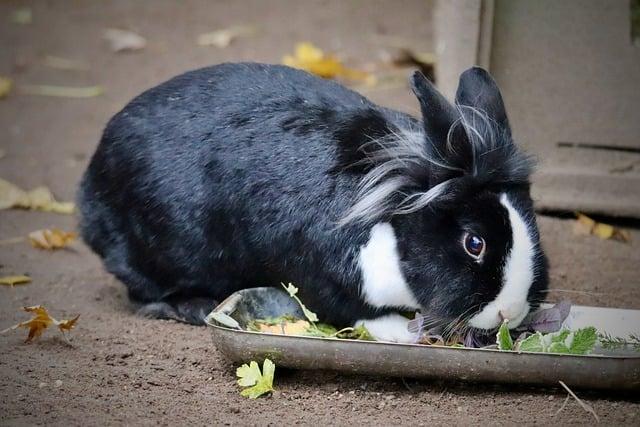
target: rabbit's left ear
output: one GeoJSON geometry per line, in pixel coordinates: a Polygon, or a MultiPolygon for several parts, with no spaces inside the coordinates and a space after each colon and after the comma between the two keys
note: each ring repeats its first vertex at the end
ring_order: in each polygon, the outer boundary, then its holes
{"type": "Polygon", "coordinates": [[[503,131],[509,131],[509,124],[503,100],[499,89],[495,81],[487,71],[479,67],[472,67],[461,74],[456,95],[456,104],[463,106],[472,107],[482,111],[491,119],[497,123],[503,131]]]}

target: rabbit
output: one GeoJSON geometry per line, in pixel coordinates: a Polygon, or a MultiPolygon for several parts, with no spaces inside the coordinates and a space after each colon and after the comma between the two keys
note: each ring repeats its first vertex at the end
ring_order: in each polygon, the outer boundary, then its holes
{"type": "Polygon", "coordinates": [[[548,283],[547,261],[541,246],[530,191],[533,159],[515,146],[499,88],[486,70],[474,67],[461,74],[454,105],[447,101],[419,71],[410,76],[410,85],[420,105],[421,119],[376,105],[359,94],[331,81],[286,66],[251,63],[225,63],[185,73],[140,94],[110,120],[82,179],[78,196],[82,239],[102,258],[105,268],[127,286],[129,296],[142,315],[200,324],[215,304],[240,289],[291,282],[300,288],[299,297],[323,321],[339,327],[364,325],[376,340],[403,343],[416,342],[416,332],[409,332],[405,312],[420,310],[432,326],[495,330],[506,318],[514,329],[541,300],[548,283]]]}

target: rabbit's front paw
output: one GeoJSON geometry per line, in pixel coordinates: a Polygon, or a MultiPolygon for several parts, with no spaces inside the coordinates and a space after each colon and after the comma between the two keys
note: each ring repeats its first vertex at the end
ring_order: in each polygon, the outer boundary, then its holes
{"type": "Polygon", "coordinates": [[[417,339],[417,334],[408,331],[408,325],[409,319],[398,314],[393,313],[373,319],[367,319],[359,320],[354,324],[357,326],[364,325],[372,336],[378,341],[383,341],[399,343],[414,343],[417,339]]]}

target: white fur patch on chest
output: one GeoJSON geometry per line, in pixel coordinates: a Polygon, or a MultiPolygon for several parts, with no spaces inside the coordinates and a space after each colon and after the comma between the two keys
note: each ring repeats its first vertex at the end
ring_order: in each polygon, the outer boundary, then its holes
{"type": "Polygon", "coordinates": [[[366,245],[361,247],[359,261],[362,277],[361,295],[367,303],[375,307],[394,307],[419,308],[419,305],[405,280],[401,270],[399,255],[397,249],[397,243],[393,227],[388,223],[378,223],[371,229],[370,238],[366,245]]]}

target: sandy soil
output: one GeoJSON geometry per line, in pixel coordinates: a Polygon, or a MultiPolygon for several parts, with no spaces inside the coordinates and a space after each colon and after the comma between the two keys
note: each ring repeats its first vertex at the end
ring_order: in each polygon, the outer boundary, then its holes
{"type": "MultiPolygon", "coordinates": [[[[572,402],[556,417],[566,393],[559,390],[360,377],[323,372],[277,370],[275,394],[252,402],[239,396],[232,365],[216,350],[206,329],[171,322],[141,319],[133,315],[121,284],[104,272],[98,259],[79,242],[72,250],[41,252],[24,243],[0,245],[0,275],[27,273],[33,278],[33,284],[0,290],[0,329],[27,318],[18,307],[44,303],[57,318],[82,314],[69,346],[52,331],[33,344],[23,344],[23,331],[0,336],[0,424],[4,425],[46,424],[50,425],[159,424],[403,424],[592,424],[593,418],[572,402]]],[[[106,92],[102,97],[78,100],[26,96],[15,92],[0,102],[0,147],[6,154],[0,161],[0,176],[27,188],[46,183],[60,199],[72,199],[80,176],[108,118],[139,92],[185,70],[228,60],[253,60],[276,62],[300,40],[311,40],[327,49],[337,51],[356,64],[375,60],[381,55],[380,35],[401,37],[406,45],[424,51],[432,50],[430,5],[421,1],[385,2],[281,2],[185,1],[178,3],[157,0],[145,2],[35,1],[29,2],[5,1],[0,4],[0,75],[10,76],[18,84],[104,85],[106,92]],[[204,48],[194,45],[198,34],[241,22],[259,25],[262,31],[254,38],[239,40],[227,49],[204,48]],[[100,35],[105,27],[124,27],[140,32],[150,41],[148,47],[139,53],[111,54],[100,35]],[[91,66],[87,71],[57,71],[42,65],[46,54],[85,61],[91,66]],[[16,25],[5,21],[12,10],[23,5],[32,6],[34,19],[32,25],[16,25]]],[[[541,217],[541,232],[552,263],[552,302],[565,295],[577,303],[640,309],[638,230],[632,230],[633,242],[629,245],[573,235],[570,221],[541,217]]],[[[75,217],[12,210],[0,212],[0,240],[25,235],[36,228],[53,227],[75,229],[75,217]]],[[[640,424],[639,397],[579,392],[607,424],[640,424]]],[[[406,87],[367,93],[377,102],[412,112],[418,108],[406,87]]]]}

